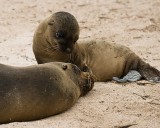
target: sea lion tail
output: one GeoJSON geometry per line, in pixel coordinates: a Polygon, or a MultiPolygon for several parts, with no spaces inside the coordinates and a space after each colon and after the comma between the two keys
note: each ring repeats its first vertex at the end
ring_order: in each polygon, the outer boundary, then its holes
{"type": "Polygon", "coordinates": [[[138,67],[139,67],[139,71],[143,78],[149,81],[154,82],[160,83],[160,71],[157,69],[153,67],[147,63],[143,62],[145,61],[140,61],[139,65],[140,64],[138,67]]]}

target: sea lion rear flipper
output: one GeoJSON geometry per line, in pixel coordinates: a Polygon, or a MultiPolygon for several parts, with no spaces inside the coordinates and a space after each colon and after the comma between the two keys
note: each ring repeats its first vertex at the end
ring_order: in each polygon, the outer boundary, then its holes
{"type": "Polygon", "coordinates": [[[143,78],[149,81],[153,82],[160,83],[160,71],[146,63],[139,71],[143,78]]]}
{"type": "Polygon", "coordinates": [[[117,77],[113,77],[112,79],[117,82],[121,83],[128,82],[126,81],[130,82],[134,82],[140,80],[142,77],[138,71],[134,70],[130,70],[126,76],[125,76],[121,79],[117,77]]]}

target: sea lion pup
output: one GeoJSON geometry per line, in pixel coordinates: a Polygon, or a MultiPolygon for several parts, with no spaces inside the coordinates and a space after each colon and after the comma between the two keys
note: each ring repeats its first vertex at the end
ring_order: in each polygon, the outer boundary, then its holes
{"type": "Polygon", "coordinates": [[[136,81],[140,79],[144,79],[155,82],[160,82],[160,71],[159,71],[145,62],[133,52],[128,48],[122,45],[115,44],[111,44],[105,41],[87,41],[75,43],[78,38],[79,31],[79,27],[77,22],[75,18],[70,14],[66,12],[59,12],[54,14],[50,17],[41,22],[36,31],[34,35],[33,44],[33,51],[36,59],[39,64],[53,61],[68,62],[75,64],[83,71],[89,71],[93,73],[96,77],[98,81],[104,82],[112,79],[118,82],[136,81]],[[61,39],[57,38],[57,35],[61,35],[61,34],[56,33],[64,30],[64,27],[66,31],[62,34],[61,39]],[[60,42],[62,39],[63,43],[60,42]],[[74,32],[70,30],[75,30],[74,32]],[[70,35],[69,37],[66,35],[70,35]],[[70,40],[71,38],[72,36],[72,40],[70,40]]]}
{"type": "Polygon", "coordinates": [[[80,42],[76,45],[75,46],[71,54],[70,61],[71,62],[77,65],[82,71],[86,70],[88,66],[89,68],[96,77],[97,81],[101,81],[104,82],[112,79],[118,82],[125,82],[129,81],[131,82],[143,79],[154,82],[160,82],[160,71],[150,65],[142,60],[141,58],[128,48],[122,45],[118,44],[109,43],[105,41],[98,40],[96,41],[88,41],[80,42]]]}
{"type": "Polygon", "coordinates": [[[89,74],[85,72],[81,72],[79,68],[75,65],[68,63],[54,62],[50,62],[52,63],[48,63],[37,65],[25,67],[16,67],[0,64],[0,119],[0,123],[7,123],[17,121],[30,121],[40,119],[54,115],[62,112],[68,109],[77,101],[79,97],[84,95],[88,93],[93,87],[94,80],[89,74]]]}
{"type": "Polygon", "coordinates": [[[60,61],[69,62],[68,57],[69,59],[69,54],[73,49],[75,42],[78,40],[79,36],[79,26],[77,21],[74,16],[67,12],[57,12],[53,14],[40,23],[34,35],[33,42],[33,52],[35,53],[35,57],[38,63],[40,64],[45,62],[60,61]]]}

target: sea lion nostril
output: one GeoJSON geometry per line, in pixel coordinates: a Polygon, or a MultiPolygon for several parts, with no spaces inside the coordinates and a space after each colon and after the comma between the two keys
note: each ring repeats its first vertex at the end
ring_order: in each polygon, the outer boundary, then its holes
{"type": "Polygon", "coordinates": [[[62,67],[63,70],[65,70],[69,67],[65,64],[63,64],[62,67]]]}

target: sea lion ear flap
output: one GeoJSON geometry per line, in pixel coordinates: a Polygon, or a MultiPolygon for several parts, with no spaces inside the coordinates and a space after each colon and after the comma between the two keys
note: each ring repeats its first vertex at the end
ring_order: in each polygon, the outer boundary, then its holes
{"type": "Polygon", "coordinates": [[[54,23],[54,21],[51,21],[47,24],[49,25],[53,25],[54,23]]]}

